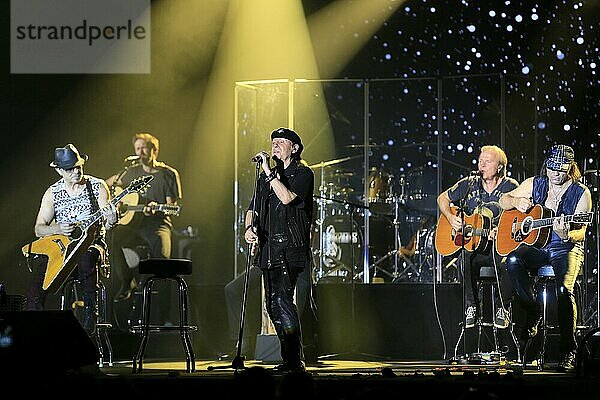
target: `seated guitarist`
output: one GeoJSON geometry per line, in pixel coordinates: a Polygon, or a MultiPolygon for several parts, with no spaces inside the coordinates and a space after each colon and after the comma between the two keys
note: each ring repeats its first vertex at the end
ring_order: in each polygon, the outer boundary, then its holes
{"type": "MultiPolygon", "coordinates": [[[[502,149],[494,145],[485,145],[481,149],[478,161],[478,172],[460,180],[453,186],[440,194],[437,200],[440,211],[445,217],[456,232],[461,232],[463,225],[463,220],[460,213],[454,214],[451,209],[451,203],[458,207],[463,206],[464,214],[471,215],[481,209],[490,217],[492,227],[496,227],[501,210],[498,202],[501,195],[515,189],[519,183],[506,175],[507,156],[502,149]]],[[[491,235],[482,242],[485,248],[479,248],[469,253],[465,252],[464,263],[465,307],[465,328],[471,328],[475,326],[475,322],[480,313],[480,303],[477,288],[477,282],[481,266],[496,267],[500,290],[495,292],[501,296],[494,301],[497,307],[494,316],[494,323],[496,327],[503,329],[509,327],[509,305],[512,294],[512,288],[500,260],[491,243],[495,230],[491,235]]]]}
{"type": "MultiPolygon", "coordinates": [[[[64,147],[55,149],[55,160],[50,164],[62,178],[45,190],[35,224],[35,235],[40,238],[51,235],[78,236],[76,231],[78,224],[89,219],[92,214],[101,209],[105,219],[104,228],[110,228],[118,221],[115,207],[109,204],[110,196],[108,187],[104,180],[83,173],[83,166],[88,157],[80,154],[77,148],[72,144],[68,144],[64,147]]],[[[82,286],[84,303],[82,325],[89,334],[93,333],[96,321],[95,317],[96,295],[98,280],[97,266],[102,263],[106,248],[104,242],[104,229],[98,229],[88,249],[82,253],[77,263],[77,274],[82,286]]],[[[38,255],[30,266],[33,274],[26,295],[26,310],[43,310],[47,292],[43,288],[43,281],[49,261],[63,262],[63,260],[50,260],[46,255],[38,255]]]]}
{"type": "MultiPolygon", "coordinates": [[[[157,160],[159,149],[159,139],[147,132],[140,132],[133,136],[133,147],[139,162],[127,168],[124,173],[113,176],[107,179],[107,183],[111,186],[126,186],[136,178],[151,174],[154,178],[149,187],[140,197],[140,202],[147,206],[127,225],[117,225],[111,232],[110,238],[111,252],[111,264],[120,280],[120,289],[112,301],[117,302],[129,299],[133,291],[138,285],[132,271],[126,261],[122,248],[127,247],[135,248],[138,244],[148,246],[149,256],[153,258],[170,258],[171,252],[173,223],[170,215],[157,211],[152,205],[163,204],[176,205],[182,196],[179,172],[174,168],[157,160]]],[[[161,302],[161,318],[168,319],[169,307],[169,301],[161,302]]]]}
{"type": "MultiPolygon", "coordinates": [[[[574,370],[576,343],[575,339],[577,312],[573,291],[577,275],[584,261],[583,246],[587,225],[567,223],[562,216],[553,222],[551,236],[547,244],[540,248],[532,246],[520,246],[508,254],[506,265],[518,298],[522,301],[527,312],[526,325],[522,334],[522,339],[532,339],[537,333],[537,328],[542,316],[541,305],[537,303],[533,293],[532,280],[527,271],[537,271],[542,265],[551,264],[554,270],[558,294],[558,318],[560,333],[560,347],[561,357],[558,367],[559,371],[566,372],[574,370]]],[[[556,145],[551,148],[540,175],[526,179],[518,188],[502,196],[500,203],[505,210],[515,208],[524,214],[534,205],[538,204],[550,209],[558,216],[589,212],[592,206],[590,190],[578,181],[582,175],[575,161],[573,148],[565,145],[556,145]]]]}

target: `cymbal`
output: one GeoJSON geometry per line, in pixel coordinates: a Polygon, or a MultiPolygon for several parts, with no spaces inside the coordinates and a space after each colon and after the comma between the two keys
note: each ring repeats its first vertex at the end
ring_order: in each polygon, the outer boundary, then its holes
{"type": "Polygon", "coordinates": [[[346,194],[354,192],[354,188],[353,188],[349,186],[346,186],[342,187],[337,187],[333,188],[333,191],[339,194],[346,194]]]}
{"type": "Polygon", "coordinates": [[[366,144],[368,145],[362,144],[350,144],[352,145],[347,145],[344,147],[349,148],[366,148],[364,147],[373,148],[380,148],[385,147],[384,145],[372,144],[366,144]]]}
{"type": "Polygon", "coordinates": [[[409,143],[401,144],[399,147],[403,148],[408,147],[427,146],[431,146],[436,145],[438,144],[435,142],[418,142],[416,143],[409,143]]]}
{"type": "Polygon", "coordinates": [[[328,161],[323,161],[319,163],[311,165],[308,167],[312,169],[316,168],[320,168],[329,166],[333,165],[361,157],[363,156],[361,155],[353,155],[355,156],[350,156],[337,159],[335,159],[328,161]]]}
{"type": "Polygon", "coordinates": [[[350,177],[354,176],[354,172],[350,171],[338,170],[334,170],[336,171],[331,171],[325,174],[328,177],[350,177]]]}

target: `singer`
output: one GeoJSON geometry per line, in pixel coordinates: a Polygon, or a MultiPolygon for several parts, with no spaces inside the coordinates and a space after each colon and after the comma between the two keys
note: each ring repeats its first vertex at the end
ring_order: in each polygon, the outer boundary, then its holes
{"type": "MultiPolygon", "coordinates": [[[[123,187],[127,187],[134,179],[146,175],[153,175],[154,179],[146,191],[139,196],[139,205],[145,205],[142,212],[137,213],[128,225],[120,224],[111,231],[110,240],[111,250],[110,254],[111,266],[115,269],[117,277],[120,281],[120,288],[113,301],[118,302],[129,299],[138,282],[133,271],[127,263],[122,248],[135,248],[143,246],[148,248],[148,256],[155,258],[170,258],[171,254],[172,231],[173,227],[171,215],[156,211],[157,205],[163,204],[176,205],[181,198],[182,192],[179,173],[176,169],[157,159],[159,152],[159,139],[147,132],[139,132],[133,138],[133,147],[136,155],[125,158],[133,165],[126,167],[123,173],[115,175],[107,179],[107,183],[123,187]]],[[[166,322],[170,320],[170,297],[165,291],[160,294],[165,296],[161,301],[160,318],[166,322]]]]}
{"type": "MultiPolygon", "coordinates": [[[[476,212],[486,215],[491,218],[491,227],[496,228],[502,210],[499,204],[499,199],[502,194],[509,192],[518,186],[517,181],[506,176],[507,156],[502,149],[494,145],[485,145],[481,149],[478,161],[478,170],[470,173],[470,176],[461,179],[456,184],[439,195],[437,201],[441,213],[448,220],[454,231],[459,232],[463,229],[463,220],[461,212],[454,216],[451,210],[451,203],[461,209],[464,214],[471,215],[476,212]]],[[[464,328],[471,328],[475,326],[476,320],[481,314],[481,304],[477,286],[480,268],[484,266],[497,268],[500,290],[496,290],[494,325],[498,328],[503,329],[508,327],[510,322],[509,307],[513,293],[505,268],[501,263],[501,259],[496,253],[491,241],[494,237],[496,231],[492,229],[492,234],[486,239],[490,240],[485,249],[468,253],[463,250],[463,269],[464,301],[465,309],[464,328]]]]}
{"type": "Polygon", "coordinates": [[[246,228],[244,236],[247,243],[257,245],[257,252],[254,263],[260,267],[263,276],[266,309],[277,333],[281,346],[282,363],[274,368],[275,372],[303,371],[305,367],[302,346],[302,335],[298,312],[294,299],[298,276],[303,270],[311,268],[310,233],[313,209],[314,176],[312,170],[301,161],[303,146],[301,139],[297,133],[287,128],[279,128],[271,133],[272,148],[270,152],[276,165],[270,166],[267,152],[260,152],[252,160],[259,163],[262,170],[257,183],[256,198],[256,215],[252,215],[252,201],[247,211],[245,220],[246,228]]]}

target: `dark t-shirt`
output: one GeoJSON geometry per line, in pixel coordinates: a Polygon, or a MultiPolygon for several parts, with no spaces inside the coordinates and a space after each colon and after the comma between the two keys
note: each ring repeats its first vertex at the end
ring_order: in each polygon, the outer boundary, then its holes
{"type": "MultiPolygon", "coordinates": [[[[127,187],[133,180],[141,176],[152,175],[154,178],[146,189],[140,195],[139,204],[146,204],[153,201],[159,204],[165,204],[167,196],[179,200],[182,196],[181,185],[178,170],[161,162],[155,164],[156,173],[149,173],[144,171],[142,165],[136,165],[129,168],[121,178],[123,183],[123,187],[127,187]]],[[[165,224],[172,226],[171,217],[158,211],[155,215],[144,218],[143,221],[165,224]]]]}
{"type": "Polygon", "coordinates": [[[448,190],[448,195],[451,201],[454,205],[459,206],[462,200],[465,199],[465,213],[472,214],[478,206],[482,206],[488,208],[493,214],[493,219],[492,224],[496,227],[502,210],[499,204],[499,199],[503,193],[507,193],[518,187],[518,182],[512,178],[508,177],[504,177],[498,186],[489,194],[483,187],[481,177],[464,177],[448,190]]]}

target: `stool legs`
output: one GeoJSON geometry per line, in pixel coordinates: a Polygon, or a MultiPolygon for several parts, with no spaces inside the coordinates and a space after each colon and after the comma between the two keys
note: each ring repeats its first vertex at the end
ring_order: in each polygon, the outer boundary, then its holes
{"type": "MultiPolygon", "coordinates": [[[[548,279],[540,278],[540,282],[542,302],[542,318],[540,323],[538,326],[538,332],[541,336],[540,340],[541,342],[539,350],[538,350],[536,359],[538,371],[543,371],[545,360],[545,352],[547,337],[547,331],[553,328],[548,325],[548,319],[547,321],[548,313],[547,309],[548,303],[548,279]]],[[[526,340],[523,351],[523,367],[526,367],[526,357],[529,350],[533,344],[535,337],[526,340]]]]}
{"type": "Polygon", "coordinates": [[[189,325],[188,316],[188,285],[181,276],[167,277],[150,276],[145,282],[142,289],[143,298],[142,303],[142,322],[139,328],[141,335],[141,341],[138,350],[133,359],[133,373],[141,372],[143,368],[143,360],[147,346],[150,330],[157,331],[157,332],[173,330],[179,330],[180,335],[186,359],[186,372],[195,372],[195,357],[189,332],[189,330],[196,328],[189,325]],[[177,281],[178,285],[179,313],[179,323],[176,327],[151,326],[150,321],[151,300],[152,288],[156,280],[165,280],[165,279],[177,281]]]}
{"type": "MultiPolygon", "coordinates": [[[[108,330],[112,328],[112,324],[106,322],[106,289],[104,283],[99,280],[96,295],[96,303],[94,312],[96,320],[96,328],[93,334],[93,338],[95,342],[99,357],[98,363],[99,367],[105,367],[105,345],[108,353],[108,366],[113,366],[113,349],[108,334],[108,330]]],[[[60,310],[67,310],[68,291],[71,291],[74,301],[79,301],[79,296],[77,288],[78,279],[71,278],[66,281],[63,287],[60,299],[60,310]]]]}
{"type": "Polygon", "coordinates": [[[187,372],[195,372],[195,357],[191,342],[188,329],[186,328],[188,325],[188,286],[184,279],[180,277],[175,277],[179,285],[179,300],[180,322],[179,326],[180,330],[180,334],[185,353],[186,361],[186,368],[187,372]]]}
{"type": "MultiPolygon", "coordinates": [[[[478,289],[489,283],[490,287],[492,318],[492,322],[485,322],[483,319],[484,308],[482,303],[479,307],[481,311],[477,321],[478,330],[477,345],[477,351],[481,354],[481,337],[484,333],[483,328],[487,326],[492,328],[492,332],[494,348],[494,352],[501,354],[502,352],[500,347],[499,332],[499,328],[497,328],[494,322],[495,313],[497,308],[496,299],[497,289],[495,284],[485,281],[478,282],[478,289]]],[[[511,319],[508,329],[517,354],[517,362],[521,362],[521,349],[514,331],[514,323],[511,319]]],[[[511,317],[513,311],[509,310],[511,317]]]]}
{"type": "Polygon", "coordinates": [[[152,286],[157,278],[155,277],[149,277],[144,284],[142,294],[143,298],[142,303],[142,319],[141,332],[142,336],[138,350],[133,360],[133,373],[141,372],[143,368],[143,359],[146,349],[149,336],[150,324],[150,310],[152,286]]]}
{"type": "Polygon", "coordinates": [[[103,341],[106,346],[108,353],[108,366],[113,366],[113,351],[108,334],[108,330],[112,328],[112,324],[106,322],[106,317],[107,313],[106,306],[106,290],[103,282],[99,280],[98,284],[99,288],[97,306],[97,319],[95,336],[99,352],[99,367],[103,367],[105,358],[103,341]]]}

